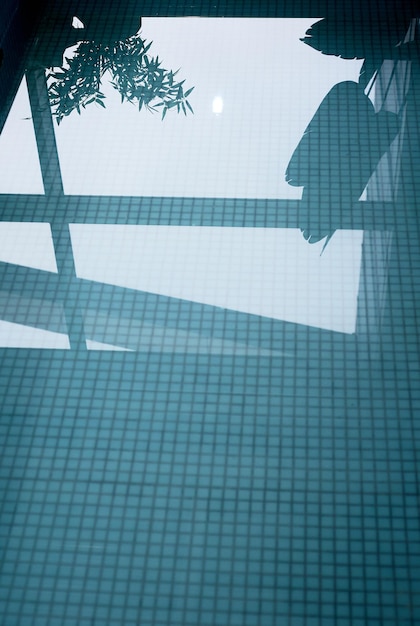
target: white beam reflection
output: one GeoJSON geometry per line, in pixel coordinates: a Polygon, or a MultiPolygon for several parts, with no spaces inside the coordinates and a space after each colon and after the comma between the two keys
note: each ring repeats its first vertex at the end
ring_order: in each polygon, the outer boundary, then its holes
{"type": "Polygon", "coordinates": [[[110,344],[89,339],[86,339],[86,346],[88,350],[101,351],[107,351],[128,352],[133,352],[134,350],[110,344]]]}
{"type": "Polygon", "coordinates": [[[208,331],[203,333],[150,323],[141,319],[130,318],[104,313],[94,309],[88,309],[83,312],[84,330],[87,338],[86,343],[88,350],[118,350],[165,353],[233,355],[244,356],[293,357],[293,352],[265,349],[248,343],[219,338],[209,335],[208,331]]]}
{"type": "Polygon", "coordinates": [[[175,226],[142,226],[70,224],[70,230],[77,277],[113,285],[191,301],[237,311],[344,333],[355,333],[356,327],[359,283],[362,251],[363,230],[337,231],[321,255],[324,241],[314,244],[308,244],[298,229],[175,226]]]}
{"type": "Polygon", "coordinates": [[[69,195],[93,195],[299,199],[302,191],[285,183],[284,174],[291,156],[309,122],[325,96],[337,82],[349,80],[357,81],[362,60],[347,60],[321,54],[299,40],[317,19],[149,18],[142,18],[141,35],[152,44],[149,54],[158,55],[165,69],[180,69],[177,79],[185,81],[185,88],[195,87],[189,99],[195,114],[182,115],[170,110],[162,122],[160,113],[153,114],[121,101],[121,97],[105,75],[101,88],[106,97],[106,109],[91,103],[80,115],[73,113],[54,126],[65,193],[69,195]],[[221,102],[214,97],[223,95],[225,105],[221,114],[221,102]]]}
{"type": "Polygon", "coordinates": [[[70,345],[68,335],[34,327],[10,322],[4,320],[0,320],[0,346],[3,348],[21,348],[44,349],[61,349],[70,350],[70,345]]]}

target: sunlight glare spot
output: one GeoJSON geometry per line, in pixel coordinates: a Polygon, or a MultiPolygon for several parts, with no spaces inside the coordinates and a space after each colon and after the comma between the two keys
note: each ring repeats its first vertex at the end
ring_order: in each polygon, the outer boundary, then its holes
{"type": "Polygon", "coordinates": [[[218,96],[213,99],[212,108],[212,112],[216,114],[218,114],[222,113],[223,109],[223,104],[224,106],[223,99],[219,96],[218,96]]]}

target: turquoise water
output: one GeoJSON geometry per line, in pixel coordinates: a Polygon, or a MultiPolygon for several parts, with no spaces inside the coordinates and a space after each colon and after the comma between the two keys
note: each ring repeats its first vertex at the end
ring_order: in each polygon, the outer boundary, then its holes
{"type": "MultiPolygon", "coordinates": [[[[418,296],[420,262],[418,214],[418,20],[411,15],[366,22],[342,16],[313,28],[311,46],[299,40],[320,15],[241,9],[139,7],[98,11],[80,4],[47,10],[25,58],[26,76],[19,76],[0,139],[2,173],[0,203],[1,486],[1,613],[4,626],[181,625],[347,626],[414,625],[420,620],[418,416],[420,406],[418,296]],[[180,106],[139,111],[139,96],[112,86],[129,74],[127,49],[117,65],[117,41],[136,32],[141,14],[141,30],[131,46],[152,42],[145,65],[158,55],[165,72],[176,71],[192,109],[183,110],[184,97],[166,90],[161,101],[179,100],[180,106]],[[60,121],[52,87],[58,76],[46,78],[45,68],[63,64],[63,49],[77,42],[80,30],[87,33],[83,59],[63,91],[59,105],[67,112],[60,121]],[[106,105],[85,101],[86,81],[100,54],[116,67],[114,78],[104,73],[94,94],[106,105]],[[79,85],[81,115],[62,104],[79,85]]],[[[138,66],[129,84],[150,88],[150,71],[141,83],[138,66]]]]}

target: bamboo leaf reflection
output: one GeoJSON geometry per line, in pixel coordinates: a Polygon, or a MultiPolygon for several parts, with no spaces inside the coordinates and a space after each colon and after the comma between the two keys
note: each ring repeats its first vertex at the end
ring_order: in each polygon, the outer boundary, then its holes
{"type": "Polygon", "coordinates": [[[139,111],[144,108],[153,113],[161,109],[161,119],[164,119],[168,110],[176,108],[178,113],[182,110],[187,116],[187,109],[194,114],[192,106],[187,99],[195,87],[192,87],[184,92],[185,79],[177,83],[174,79],[179,71],[165,70],[158,56],[154,57],[147,54],[153,42],[146,43],[139,35],[134,35],[123,41],[118,41],[109,46],[91,41],[84,41],[79,44],[73,57],[65,58],[67,66],[59,68],[50,68],[47,73],[49,99],[53,114],[58,124],[75,110],[80,114],[81,110],[93,103],[105,108],[105,96],[100,88],[105,73],[109,71],[111,84],[121,96],[121,102],[128,102],[137,106],[139,111]]]}

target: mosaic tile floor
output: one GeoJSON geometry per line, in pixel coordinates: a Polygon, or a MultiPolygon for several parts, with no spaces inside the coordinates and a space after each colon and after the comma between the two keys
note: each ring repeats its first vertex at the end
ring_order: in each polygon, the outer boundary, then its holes
{"type": "Polygon", "coordinates": [[[419,417],[419,200],[420,126],[418,122],[420,17],[414,12],[320,15],[306,10],[222,5],[109,4],[69,2],[50,3],[25,54],[25,67],[3,107],[5,121],[0,137],[0,385],[1,497],[0,622],[6,626],[414,626],[420,622],[419,417]]]}

